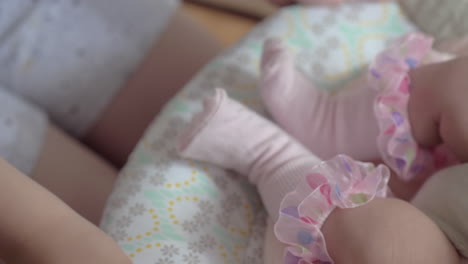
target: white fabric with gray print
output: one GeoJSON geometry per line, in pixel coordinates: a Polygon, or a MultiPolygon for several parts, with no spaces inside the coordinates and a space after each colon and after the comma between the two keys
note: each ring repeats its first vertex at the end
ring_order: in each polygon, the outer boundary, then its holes
{"type": "Polygon", "coordinates": [[[7,90],[0,86],[0,104],[1,108],[0,115],[0,156],[19,170],[28,175],[33,169],[36,163],[36,159],[39,154],[43,139],[47,130],[47,117],[40,109],[13,95],[7,90]]]}
{"type": "MultiPolygon", "coordinates": [[[[179,0],[0,0],[0,84],[14,96],[22,97],[41,108],[58,126],[75,136],[83,135],[98,118],[102,111],[142,61],[157,38],[164,29],[178,4],[179,0]]],[[[29,173],[33,167],[46,125],[33,126],[46,121],[42,120],[29,124],[29,131],[37,133],[34,144],[28,147],[32,140],[23,140],[6,127],[0,131],[0,155],[12,161],[14,165],[21,164],[22,171],[29,173]]],[[[19,116],[31,119],[38,115],[31,110],[30,118],[24,113],[12,115],[18,123],[26,123],[18,119],[19,116]]],[[[13,113],[17,108],[10,108],[12,104],[2,104],[1,112],[13,113]]]]}

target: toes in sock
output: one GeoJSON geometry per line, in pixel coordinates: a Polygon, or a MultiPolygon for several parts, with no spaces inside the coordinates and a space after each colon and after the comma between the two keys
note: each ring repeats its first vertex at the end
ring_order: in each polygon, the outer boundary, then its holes
{"type": "Polygon", "coordinates": [[[373,110],[373,102],[376,92],[367,87],[365,76],[350,84],[339,95],[334,95],[316,88],[308,78],[301,72],[295,69],[293,56],[289,53],[286,46],[279,40],[271,39],[265,42],[262,60],[261,96],[267,109],[278,124],[286,131],[320,157],[326,159],[330,158],[338,154],[347,154],[357,159],[368,160],[379,157],[375,140],[378,133],[378,129],[373,110]]]}
{"type": "Polygon", "coordinates": [[[301,179],[319,162],[317,158],[275,125],[237,102],[228,98],[224,91],[217,89],[214,96],[205,99],[204,110],[195,117],[187,130],[180,139],[179,149],[183,157],[212,163],[221,167],[235,170],[240,173],[249,177],[250,181],[258,186],[261,195],[269,212],[276,216],[280,201],[285,194],[293,190],[301,179]]]}

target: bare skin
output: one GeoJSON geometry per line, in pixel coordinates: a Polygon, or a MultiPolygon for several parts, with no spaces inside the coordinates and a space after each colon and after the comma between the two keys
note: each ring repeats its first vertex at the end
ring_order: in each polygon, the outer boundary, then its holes
{"type": "MultiPolygon", "coordinates": [[[[169,54],[173,43],[177,43],[176,39],[182,37],[169,29],[160,44],[156,45],[148,59],[130,82],[125,86],[86,137],[86,143],[107,157],[118,167],[123,165],[128,155],[146,127],[168,99],[207,61],[218,51],[219,46],[208,41],[208,45],[199,45],[208,49],[195,55],[187,54],[181,57],[194,64],[179,62],[168,64],[172,58],[160,59],[169,54]],[[171,78],[170,72],[182,71],[182,78],[171,78]],[[162,75],[153,74],[154,70],[162,75]],[[119,141],[123,144],[114,144],[119,141]]],[[[110,192],[116,173],[115,169],[55,129],[50,127],[47,142],[35,173],[36,179],[79,212],[95,223],[99,222],[100,216],[105,200],[110,192]],[[93,186],[85,196],[81,189],[75,186],[93,186]],[[63,157],[71,153],[77,154],[69,159],[63,157]],[[61,156],[63,162],[56,163],[61,156]],[[80,171],[85,167],[90,171],[80,171]]],[[[63,230],[64,237],[53,240],[51,245],[31,244],[24,248],[10,245],[0,242],[0,248],[7,248],[4,255],[10,263],[70,263],[69,258],[73,252],[66,248],[67,236],[77,238],[79,234],[63,230]],[[52,253],[52,245],[64,247],[62,252],[69,254],[52,253]]],[[[83,249],[88,260],[77,258],[88,263],[105,263],[109,260],[113,263],[129,263],[112,241],[98,230],[88,227],[79,220],[72,220],[76,215],[63,213],[70,218],[70,225],[63,225],[71,229],[81,229],[87,237],[95,237],[97,241],[101,241],[98,251],[90,247],[83,249]],[[103,252],[116,252],[107,255],[115,256],[115,259],[104,259],[103,252]]],[[[428,127],[433,128],[433,124],[426,120],[434,120],[434,116],[415,109],[414,119],[421,119],[423,131],[428,127]]],[[[423,135],[420,142],[429,146],[441,141],[444,137],[434,138],[423,135]]],[[[446,250],[446,244],[440,240],[437,245],[444,249],[440,256],[444,256],[453,261],[451,250],[446,250]]],[[[179,18],[170,27],[183,27],[191,23],[179,18]]],[[[445,124],[456,123],[458,117],[449,115],[445,119],[445,124]]],[[[464,129],[462,127],[453,127],[444,133],[447,137],[452,136],[451,132],[464,129]]],[[[205,34],[195,30],[193,36],[183,36],[182,41],[205,34]]],[[[382,262],[364,262],[373,256],[359,256],[360,263],[384,263],[382,262]]],[[[430,75],[442,69],[432,69],[420,75],[430,75]]],[[[434,241],[439,240],[438,234],[431,231],[434,241]]],[[[414,83],[414,87],[427,85],[414,83]]],[[[444,260],[443,263],[457,263],[444,260]]],[[[45,233],[38,233],[40,238],[45,233]]],[[[454,143],[454,147],[460,146],[454,143]]]]}
{"type": "Polygon", "coordinates": [[[200,27],[179,10],[168,26],[167,30],[155,45],[144,63],[111,103],[98,121],[85,138],[86,143],[109,160],[113,165],[93,152],[52,125],[48,129],[44,145],[32,176],[35,182],[12,168],[5,161],[0,161],[0,209],[2,213],[0,220],[0,258],[10,263],[45,263],[111,263],[122,264],[131,263],[116,243],[96,227],[99,223],[106,200],[112,189],[117,173],[116,168],[123,166],[129,154],[147,126],[171,97],[208,61],[220,51],[220,45],[200,27]],[[186,49],[186,43],[191,43],[195,49],[186,49]]]}
{"type": "MultiPolygon", "coordinates": [[[[468,57],[461,57],[456,59],[441,63],[436,63],[422,66],[415,69],[410,72],[411,85],[411,94],[408,107],[408,112],[413,136],[420,145],[427,147],[434,147],[444,142],[454,154],[463,162],[468,162],[468,114],[468,105],[465,101],[468,96],[468,75],[465,73],[468,68],[468,57]]],[[[389,185],[394,194],[399,198],[409,201],[417,192],[424,183],[424,178],[417,178],[409,182],[403,181],[397,177],[391,177],[389,185]]],[[[377,161],[376,165],[383,162],[377,161]]]]}
{"type": "Polygon", "coordinates": [[[23,264],[36,263],[40,264],[85,263],[106,263],[127,264],[131,263],[117,244],[103,232],[69,208],[66,204],[28,177],[19,172],[4,161],[0,159],[0,180],[1,184],[0,199],[0,209],[2,213],[0,220],[0,258],[8,263],[23,264]]]}
{"type": "MultiPolygon", "coordinates": [[[[336,264],[417,264],[421,263],[432,264],[442,263],[453,264],[460,264],[461,260],[453,246],[434,222],[412,205],[401,200],[376,198],[366,205],[351,209],[335,209],[330,215],[324,224],[322,230],[326,241],[329,254],[336,264]]],[[[278,241],[274,235],[273,228],[274,222],[269,219],[268,223],[264,253],[265,257],[265,263],[278,264],[284,263],[283,256],[285,245],[278,241]]]]}
{"type": "Polygon", "coordinates": [[[78,213],[94,224],[99,225],[103,209],[106,201],[112,190],[117,174],[117,170],[101,158],[81,144],[54,126],[50,126],[46,136],[42,151],[32,176],[35,181],[56,195],[64,202],[78,213]]]}
{"type": "Polygon", "coordinates": [[[322,229],[326,240],[328,249],[336,264],[344,263],[349,264],[363,264],[367,263],[396,264],[438,263],[457,264],[461,261],[455,249],[435,223],[424,214],[410,204],[398,199],[385,199],[377,198],[366,205],[352,209],[335,209],[325,223],[322,229]]]}
{"type": "MultiPolygon", "coordinates": [[[[454,248],[439,228],[421,212],[410,205],[398,200],[386,199],[378,199],[365,206],[349,210],[335,210],[330,216],[323,228],[330,252],[337,263],[462,263],[454,248]],[[343,246],[343,241],[354,241],[348,246],[343,246]]],[[[410,74],[412,88],[408,111],[414,137],[419,144],[428,147],[433,147],[444,142],[458,158],[464,162],[468,161],[468,105],[465,101],[468,94],[467,80],[468,58],[463,57],[446,62],[423,66],[413,70],[410,74]]],[[[392,177],[390,185],[397,196],[410,200],[423,184],[423,179],[413,181],[409,183],[399,181],[397,177],[392,177]]]]}
{"type": "Polygon", "coordinates": [[[432,147],[444,142],[449,148],[461,161],[468,162],[468,104],[465,102],[468,97],[468,57],[461,57],[447,62],[426,65],[415,69],[410,73],[412,90],[408,108],[412,131],[416,141],[420,144],[427,147],[432,147]]]}

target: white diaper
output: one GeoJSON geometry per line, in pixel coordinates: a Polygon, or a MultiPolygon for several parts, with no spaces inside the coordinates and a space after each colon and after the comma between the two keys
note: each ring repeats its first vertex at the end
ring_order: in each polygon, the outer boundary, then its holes
{"type": "Polygon", "coordinates": [[[14,93],[22,95],[45,110],[56,123],[76,136],[83,134],[97,118],[113,96],[135,70],[149,50],[156,38],[165,27],[177,4],[178,0],[41,0],[35,1],[1,0],[0,6],[0,82],[14,93]]]}
{"type": "Polygon", "coordinates": [[[40,151],[41,146],[47,129],[47,120],[46,116],[41,110],[18,97],[14,96],[5,89],[0,86],[0,106],[2,107],[0,113],[0,156],[25,174],[29,174],[33,169],[40,151]]]}
{"type": "Polygon", "coordinates": [[[46,114],[61,127],[76,136],[82,135],[95,121],[114,95],[136,69],[167,24],[178,4],[177,0],[0,0],[0,86],[0,156],[28,175],[33,169],[40,151],[47,126],[46,114]],[[43,112],[32,106],[27,101],[39,107],[43,112]]]}

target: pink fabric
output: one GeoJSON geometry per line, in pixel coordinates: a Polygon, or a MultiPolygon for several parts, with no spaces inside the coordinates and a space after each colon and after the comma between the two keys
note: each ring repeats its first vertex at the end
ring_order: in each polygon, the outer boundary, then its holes
{"type": "Polygon", "coordinates": [[[397,41],[393,46],[379,54],[369,69],[369,82],[373,89],[380,92],[375,101],[375,112],[381,132],[378,137],[378,145],[385,163],[389,166],[404,180],[411,180],[416,176],[427,177],[440,169],[457,163],[455,157],[442,146],[432,149],[425,149],[419,146],[412,136],[407,109],[410,93],[410,82],[408,74],[409,70],[421,64],[428,56],[432,46],[432,38],[419,33],[412,33],[397,41]]]}
{"type": "Polygon", "coordinates": [[[179,151],[183,157],[211,163],[227,169],[232,169],[243,175],[248,176],[250,181],[257,186],[269,214],[276,220],[282,198],[299,184],[306,173],[321,161],[274,124],[237,102],[228,98],[224,90],[217,89],[214,95],[206,99],[204,103],[204,110],[196,115],[186,132],[181,137],[179,143],[179,151]]]}
{"type": "Polygon", "coordinates": [[[322,159],[329,159],[338,154],[348,155],[358,160],[370,161],[379,159],[380,155],[375,140],[378,134],[378,127],[373,110],[373,101],[378,92],[368,88],[366,74],[346,87],[339,93],[335,95],[316,88],[306,76],[295,68],[294,58],[280,40],[271,39],[265,42],[262,60],[262,73],[260,87],[261,96],[266,107],[277,124],[322,159]]]}
{"type": "MultiPolygon", "coordinates": [[[[372,87],[384,87],[383,91],[368,89],[364,80],[360,80],[351,86],[355,89],[339,96],[333,96],[314,88],[308,79],[295,69],[292,56],[287,52],[283,44],[275,39],[266,42],[262,63],[262,74],[261,93],[267,107],[274,118],[292,137],[273,124],[237,102],[230,99],[223,90],[216,90],[214,96],[207,98],[204,103],[204,110],[195,117],[180,141],[179,150],[184,157],[215,164],[223,168],[232,169],[248,177],[250,181],[257,186],[269,214],[278,221],[275,228],[276,235],[282,241],[291,245],[285,256],[286,263],[331,263],[320,228],[331,211],[336,207],[351,208],[364,204],[376,196],[383,197],[387,196],[388,169],[381,167],[374,168],[369,164],[354,161],[344,155],[327,162],[323,162],[294,139],[296,138],[322,157],[327,158],[341,152],[363,159],[374,159],[379,156],[371,139],[377,137],[378,129],[373,112],[373,98],[380,93],[376,108],[382,111],[382,120],[394,122],[396,131],[401,119],[395,117],[389,107],[397,107],[404,117],[409,91],[407,72],[414,62],[419,63],[430,46],[421,39],[424,49],[414,47],[409,44],[420,35],[413,35],[414,39],[407,37],[398,46],[381,54],[371,68],[372,87]],[[385,92],[397,93],[399,105],[379,105],[391,101],[385,92]],[[403,56],[397,52],[405,51],[414,57],[403,56]]],[[[408,123],[403,131],[411,137],[408,123]]],[[[388,147],[393,144],[382,144],[388,147]]]]}
{"type": "Polygon", "coordinates": [[[278,127],[237,102],[229,99],[223,90],[217,89],[214,95],[205,99],[203,111],[195,116],[184,134],[180,138],[179,151],[183,157],[211,163],[227,169],[232,169],[248,177],[251,182],[257,186],[268,212],[273,219],[278,219],[275,229],[277,237],[282,241],[292,245],[285,256],[286,263],[301,263],[298,261],[311,261],[308,263],[333,263],[327,253],[324,238],[319,229],[334,207],[351,208],[365,204],[375,196],[386,197],[389,170],[383,166],[375,168],[372,164],[357,162],[346,156],[339,156],[328,162],[321,161],[278,127]]]}
{"type": "Polygon", "coordinates": [[[386,197],[387,191],[387,185],[390,175],[389,169],[382,165],[376,167],[370,163],[357,162],[346,156],[340,155],[330,160],[320,163],[303,178],[303,182],[296,187],[295,191],[290,193],[283,199],[279,218],[275,225],[275,234],[280,241],[289,245],[285,253],[285,264],[311,263],[324,264],[334,263],[327,251],[325,239],[320,229],[330,214],[336,207],[343,208],[353,208],[364,205],[376,197],[386,197]]]}

